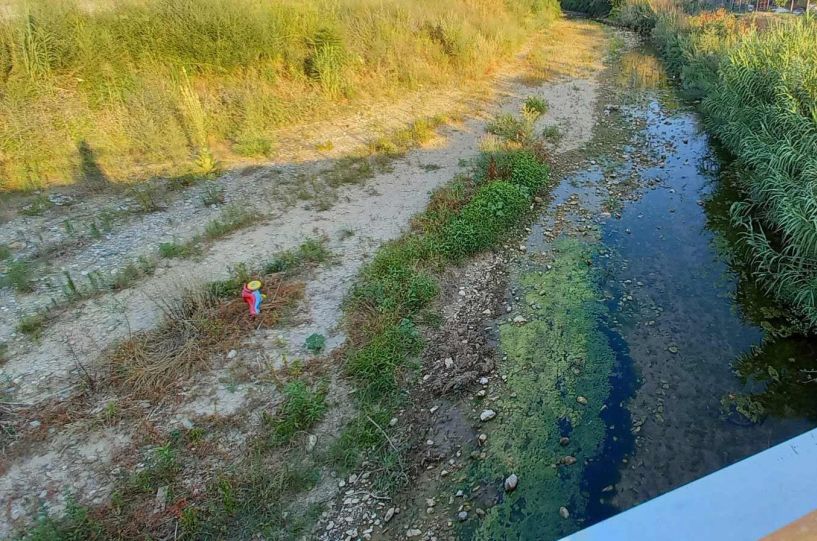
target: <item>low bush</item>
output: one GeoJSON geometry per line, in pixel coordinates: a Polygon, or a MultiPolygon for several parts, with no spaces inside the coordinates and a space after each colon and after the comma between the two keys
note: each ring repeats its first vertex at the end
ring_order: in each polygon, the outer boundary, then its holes
{"type": "Polygon", "coordinates": [[[479,189],[472,200],[464,207],[459,215],[444,229],[442,243],[445,254],[455,260],[484,249],[493,244],[503,232],[516,223],[525,212],[530,203],[530,193],[525,189],[515,184],[503,181],[493,181],[479,189]]]}
{"type": "Polygon", "coordinates": [[[311,389],[304,381],[294,381],[287,384],[283,390],[284,399],[274,417],[266,418],[265,423],[270,429],[272,442],[276,445],[289,442],[299,432],[310,428],[322,417],[326,410],[326,388],[311,389]]]}

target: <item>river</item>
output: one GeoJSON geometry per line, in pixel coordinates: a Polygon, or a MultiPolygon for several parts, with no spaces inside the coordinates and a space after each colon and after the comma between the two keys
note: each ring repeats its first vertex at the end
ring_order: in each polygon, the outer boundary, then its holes
{"type": "Polygon", "coordinates": [[[514,421],[488,435],[496,448],[473,476],[486,480],[512,468],[536,488],[503,498],[478,528],[465,528],[465,538],[553,539],[587,526],[817,426],[814,374],[807,369],[815,354],[814,343],[793,333],[784,312],[766,302],[734,255],[733,236],[727,218],[736,172],[716,151],[692,107],[682,104],[653,51],[644,45],[620,53],[609,88],[621,105],[607,106],[600,114],[616,117],[619,130],[597,152],[588,152],[583,166],[565,173],[548,207],[531,227],[526,254],[512,265],[508,302],[514,306],[512,317],[498,324],[499,347],[506,358],[502,373],[515,395],[503,405],[513,411],[514,421]]]}

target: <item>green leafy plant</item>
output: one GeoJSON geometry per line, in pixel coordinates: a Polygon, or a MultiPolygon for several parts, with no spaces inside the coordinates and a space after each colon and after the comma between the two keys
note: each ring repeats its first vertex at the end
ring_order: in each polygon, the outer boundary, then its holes
{"type": "Polygon", "coordinates": [[[320,420],[326,410],[326,392],[325,388],[311,389],[304,381],[295,381],[287,384],[283,390],[284,400],[275,416],[265,418],[265,424],[270,427],[272,432],[271,437],[275,444],[289,442],[298,432],[308,429],[320,420]]]}
{"type": "Polygon", "coordinates": [[[312,333],[306,340],[304,345],[307,350],[314,354],[320,353],[325,347],[326,339],[324,335],[316,333],[312,333]]]}
{"type": "Polygon", "coordinates": [[[545,99],[538,96],[531,96],[525,99],[524,108],[538,115],[544,114],[548,111],[549,107],[548,103],[545,99]]]}

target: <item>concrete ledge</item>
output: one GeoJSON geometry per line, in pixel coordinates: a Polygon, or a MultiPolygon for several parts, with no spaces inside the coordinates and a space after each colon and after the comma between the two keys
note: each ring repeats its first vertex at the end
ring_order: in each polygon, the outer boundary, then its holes
{"type": "MultiPolygon", "coordinates": [[[[653,541],[657,540],[736,541],[757,540],[791,524],[817,509],[817,428],[674,490],[567,537],[562,541],[653,541]]],[[[817,533],[812,529],[812,536],[775,538],[780,539],[817,539],[817,533]]]]}

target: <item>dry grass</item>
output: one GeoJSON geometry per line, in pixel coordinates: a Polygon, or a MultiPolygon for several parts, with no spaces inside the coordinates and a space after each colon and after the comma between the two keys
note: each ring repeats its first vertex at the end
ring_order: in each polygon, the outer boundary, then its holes
{"type": "Polygon", "coordinates": [[[267,297],[257,318],[250,318],[245,302],[234,297],[226,301],[205,289],[189,292],[179,301],[163,305],[165,316],[164,323],[155,329],[135,334],[114,348],[107,356],[109,371],[106,381],[122,392],[138,398],[155,398],[188,379],[197,372],[208,367],[216,354],[223,354],[236,347],[247,332],[260,327],[271,327],[279,322],[286,308],[302,297],[304,284],[296,282],[286,282],[279,275],[264,276],[264,293],[267,297]]]}
{"type": "Polygon", "coordinates": [[[490,0],[365,0],[256,2],[252,0],[140,0],[96,2],[108,8],[90,9],[81,0],[33,0],[16,3],[13,15],[0,19],[0,178],[0,189],[17,190],[94,180],[94,185],[166,175],[213,172],[219,165],[266,159],[277,151],[279,130],[318,119],[335,118],[340,110],[363,109],[376,100],[390,101],[408,92],[484,80],[559,10],[555,0],[497,3],[490,0]]]}
{"type": "Polygon", "coordinates": [[[530,51],[526,59],[528,66],[524,82],[531,85],[538,85],[548,81],[558,80],[567,77],[584,78],[603,69],[603,61],[606,51],[606,40],[602,38],[607,29],[589,21],[561,19],[554,22],[546,33],[544,42],[530,51]],[[564,46],[569,43],[569,47],[564,46]]]}

